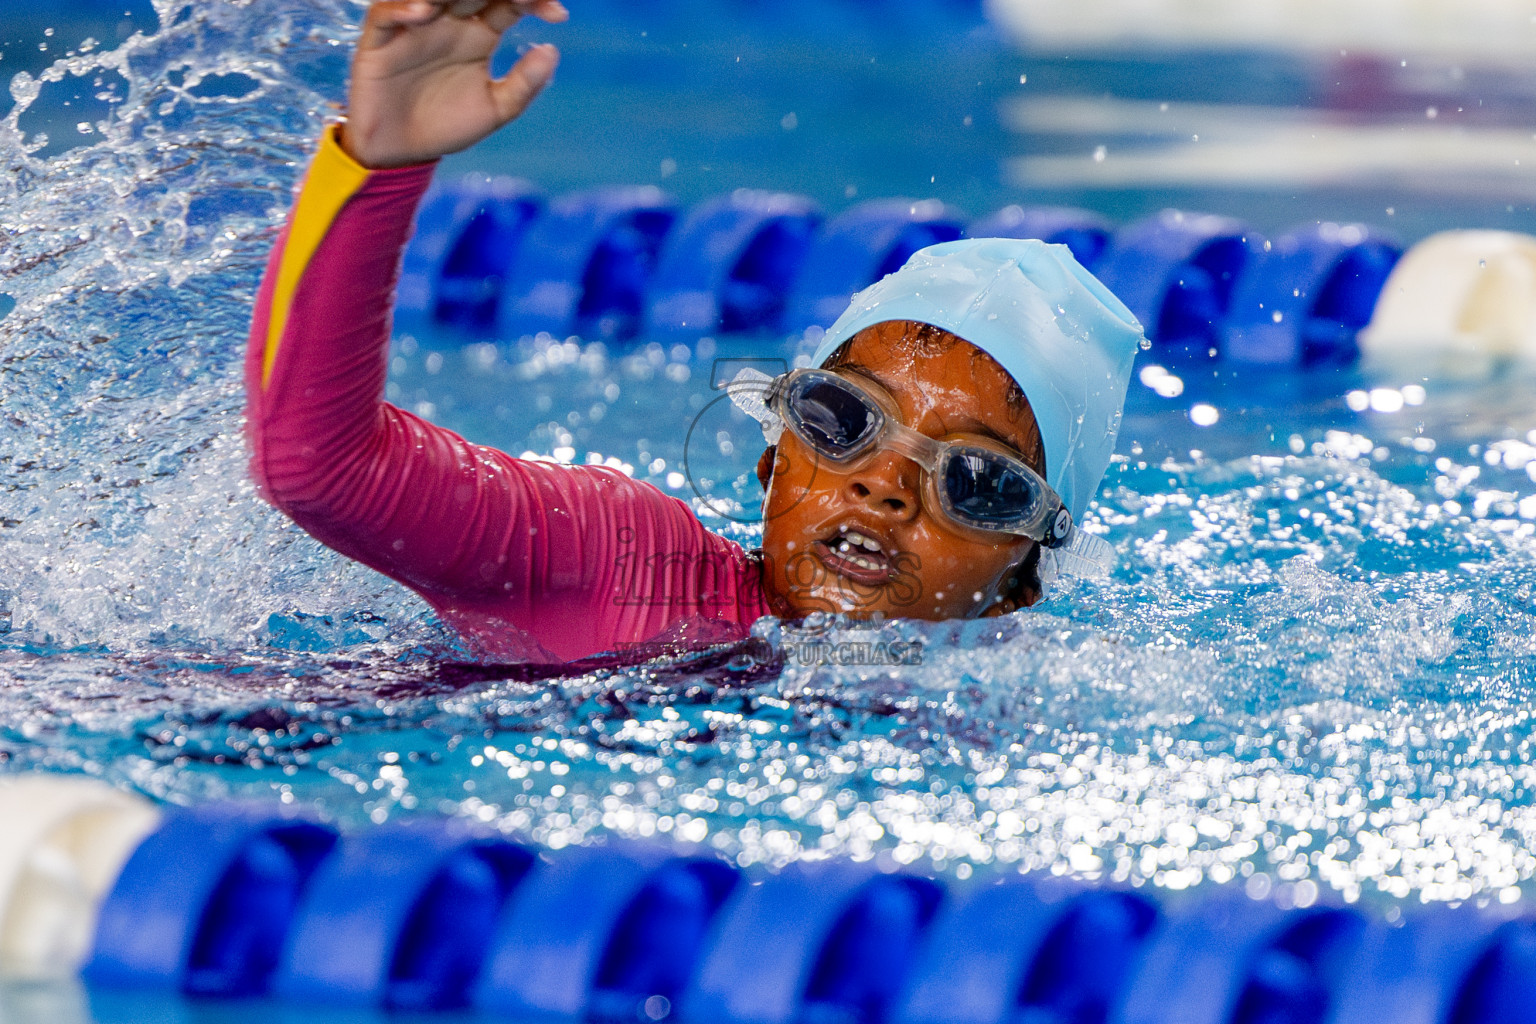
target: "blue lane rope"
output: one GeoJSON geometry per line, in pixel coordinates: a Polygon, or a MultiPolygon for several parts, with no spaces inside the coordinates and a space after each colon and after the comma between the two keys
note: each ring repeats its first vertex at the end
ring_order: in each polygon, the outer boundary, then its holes
{"type": "Polygon", "coordinates": [[[747,873],[703,851],[626,842],[549,854],[449,821],[387,826],[346,835],[291,815],[243,805],[176,810],[135,850],[103,904],[86,978],[99,994],[138,989],[208,996],[261,996],[312,1006],[322,1001],[382,1010],[471,1008],[518,1021],[677,1021],[683,1024],[1380,1024],[1511,1024],[1527,1020],[1536,999],[1536,919],[1516,909],[1428,908],[1384,918],[1342,903],[1287,910],[1225,886],[1174,894],[1099,888],[1030,875],[964,885],[840,861],[795,864],[779,873],[747,873]]]}
{"type": "Polygon", "coordinates": [[[1249,271],[1238,277],[1227,312],[1223,347],[1225,355],[1233,361],[1282,366],[1347,365],[1358,358],[1357,336],[1370,320],[1383,285],[1404,250],[1395,240],[1362,226],[1319,223],[1292,231],[1267,245],[1260,243],[1249,271]]]}
{"type": "Polygon", "coordinates": [[[295,908],[272,987],[275,994],[297,1001],[436,1010],[465,1006],[504,905],[535,864],[533,852],[495,837],[471,834],[452,826],[395,826],[364,833],[346,841],[315,872],[295,908]]]}
{"type": "Polygon", "coordinates": [[[892,1024],[1009,1024],[1023,1017],[1059,1021],[1103,1020],[1161,914],[1155,904],[1137,892],[1090,890],[1058,880],[1015,879],[996,885],[976,887],[948,901],[926,939],[926,951],[910,973],[892,1024]]]}
{"type": "Polygon", "coordinates": [[[1313,223],[1269,241],[1231,218],[1169,210],[1116,230],[1096,214],[1070,208],[1009,206],[974,220],[937,200],[877,199],[858,204],[829,219],[805,197],[740,189],[681,212],[656,188],[607,189],[544,201],[525,181],[479,177],[439,183],[425,201],[404,264],[398,298],[402,316],[428,317],[484,337],[513,338],[545,332],[621,342],[638,337],[685,339],[747,331],[794,334],[835,320],[852,294],[892,271],[919,247],[963,236],[1037,237],[1066,246],[1124,300],[1143,323],[1156,359],[1284,366],[1350,363],[1357,357],[1356,335],[1366,325],[1402,246],[1368,225],[1313,223]]]}
{"type": "Polygon", "coordinates": [[[850,864],[831,863],[796,867],[746,886],[726,910],[714,939],[681,1008],[683,1020],[760,1024],[882,1020],[944,893],[937,883],[923,878],[882,874],[850,864]]]}
{"type": "Polygon", "coordinates": [[[172,814],[132,854],[100,910],[93,955],[85,967],[86,980],[113,987],[176,988],[191,994],[250,995],[265,993],[306,882],[337,841],[333,829],[263,809],[215,807],[172,814]]]}
{"type": "Polygon", "coordinates": [[[698,337],[704,334],[761,329],[782,330],[784,307],[822,218],[819,209],[807,199],[793,195],[742,189],[703,203],[683,217],[664,244],[654,277],[647,283],[647,316],[642,328],[652,336],[698,337]]]}
{"type": "Polygon", "coordinates": [[[1201,359],[1221,354],[1223,328],[1237,281],[1250,270],[1264,240],[1242,223],[1230,218],[1169,210],[1125,227],[1112,236],[1108,249],[1095,266],[1095,273],[1142,322],[1156,359],[1201,359]]]}

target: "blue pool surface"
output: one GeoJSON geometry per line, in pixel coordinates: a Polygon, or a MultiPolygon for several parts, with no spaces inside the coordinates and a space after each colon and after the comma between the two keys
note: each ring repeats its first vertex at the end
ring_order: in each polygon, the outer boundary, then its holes
{"type": "MultiPolygon", "coordinates": [[[[18,77],[0,144],[0,289],[14,302],[0,329],[0,768],[85,773],[167,802],[277,798],[349,825],[453,814],[555,849],[621,835],[698,842],[746,867],[836,855],[964,877],[1026,869],[1170,890],[1226,881],[1303,906],[1319,899],[1513,902],[1536,877],[1532,701],[1536,670],[1536,375],[1529,366],[1386,365],[1293,374],[1145,363],[1132,389],[1119,451],[1089,521],[1116,543],[1120,565],[1108,580],[1065,584],[1037,608],[999,621],[759,624],[750,643],[630,665],[597,663],[569,673],[476,664],[415,596],[321,548],[260,502],[244,474],[240,358],[251,297],[309,144],[337,101],[356,4],[173,5],[162,31],[72,56],[54,83],[18,77]],[[850,650],[902,647],[921,656],[900,665],[830,664],[822,640],[850,650]],[[78,92],[99,106],[72,123],[78,92]]],[[[997,117],[1028,63],[962,14],[920,46],[852,33],[811,44],[751,36],[754,23],[568,28],[566,69],[527,123],[450,166],[523,174],[553,193],[601,182],[660,183],[686,203],[742,185],[802,191],[832,209],[872,195],[933,194],[979,213],[1016,200],[1005,166],[1027,144],[997,117]]],[[[793,358],[808,342],[769,336],[613,347],[571,339],[487,340],[401,323],[389,387],[392,401],[510,452],[614,462],[698,504],[706,524],[752,545],[751,503],[755,437],[712,400],[711,372],[718,357],[793,358]],[[684,448],[696,419],[734,442],[684,448]]],[[[1312,216],[1380,218],[1380,195],[1185,194],[1151,189],[1043,197],[1095,205],[1116,220],[1192,200],[1276,230],[1312,216]]],[[[1480,195],[1404,195],[1389,199],[1406,238],[1455,224],[1530,229],[1530,211],[1480,195]]],[[[1102,59],[1089,71],[1043,63],[1035,84],[1087,90],[1098,77],[1147,92],[1193,88],[1169,66],[1102,59]]],[[[1303,102],[1302,72],[1277,62],[1235,82],[1303,102]]]]}

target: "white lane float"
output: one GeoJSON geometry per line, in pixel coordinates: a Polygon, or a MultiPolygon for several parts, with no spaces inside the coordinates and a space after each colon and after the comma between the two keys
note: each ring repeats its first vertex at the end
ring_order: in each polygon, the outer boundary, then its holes
{"type": "Polygon", "coordinates": [[[103,783],[83,777],[37,774],[0,778],[0,980],[40,980],[74,977],[90,951],[99,904],[116,880],[129,856],[160,821],[160,814],[147,800],[118,791],[103,783]]]}
{"type": "Polygon", "coordinates": [[[1370,323],[1358,336],[1362,354],[1369,360],[1399,364],[1418,358],[1428,360],[1426,371],[1456,368],[1477,373],[1492,364],[1517,360],[1536,360],[1536,237],[1512,232],[1485,230],[1457,230],[1430,235],[1410,248],[1393,269],[1379,295],[1370,323]]]}
{"type": "Polygon", "coordinates": [[[1251,49],[1389,54],[1432,53],[1517,58],[1536,54],[1536,32],[1529,0],[985,0],[991,20],[1018,41],[1034,50],[1112,49],[1154,46],[1176,49],[1251,49]]]}

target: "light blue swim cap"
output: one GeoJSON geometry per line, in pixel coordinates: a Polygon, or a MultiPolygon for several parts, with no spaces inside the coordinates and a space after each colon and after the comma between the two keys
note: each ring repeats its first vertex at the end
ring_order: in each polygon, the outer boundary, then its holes
{"type": "Polygon", "coordinates": [[[1142,327],[1124,304],[1077,262],[1066,247],[1033,240],[982,238],[942,243],[919,250],[898,270],[855,296],[850,306],[829,329],[812,357],[812,366],[822,366],[835,350],[863,329],[887,321],[917,321],[938,327],[987,351],[1021,387],[1039,424],[1046,460],[1046,477],[1078,524],[1097,489],[1114,450],[1132,365],[1143,337],[1142,327]]]}

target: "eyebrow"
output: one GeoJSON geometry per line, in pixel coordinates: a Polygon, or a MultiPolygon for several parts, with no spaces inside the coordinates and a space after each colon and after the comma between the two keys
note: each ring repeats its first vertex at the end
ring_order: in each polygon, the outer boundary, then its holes
{"type": "MultiPolygon", "coordinates": [[[[969,433],[989,438],[1013,450],[1028,461],[1025,451],[1012,440],[1001,435],[985,423],[973,420],[971,425],[962,430],[950,430],[951,433],[969,433]]],[[[868,378],[887,390],[890,388],[869,366],[851,361],[843,361],[827,369],[850,370],[868,378]]],[[[950,424],[945,423],[947,430],[950,424]]]]}

